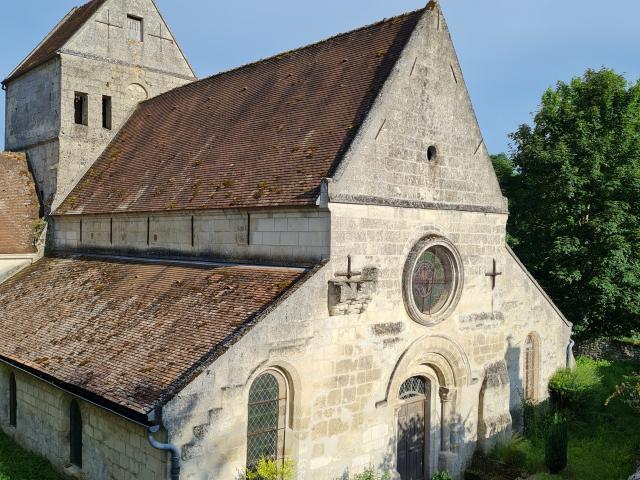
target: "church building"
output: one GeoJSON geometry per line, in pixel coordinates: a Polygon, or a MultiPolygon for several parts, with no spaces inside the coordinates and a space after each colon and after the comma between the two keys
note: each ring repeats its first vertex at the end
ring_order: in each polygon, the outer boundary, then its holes
{"type": "Polygon", "coordinates": [[[0,159],[0,427],[24,447],[41,454],[68,477],[91,480],[237,480],[261,458],[294,464],[296,480],[344,480],[370,467],[397,480],[428,480],[436,472],[447,470],[458,480],[476,449],[490,449],[499,438],[520,427],[522,402],[546,399],[548,377],[571,362],[571,325],[505,243],[508,210],[482,137],[446,23],[438,3],[199,81],[153,0],[94,0],[71,11],[3,82],[6,98],[5,149],[0,159]]]}

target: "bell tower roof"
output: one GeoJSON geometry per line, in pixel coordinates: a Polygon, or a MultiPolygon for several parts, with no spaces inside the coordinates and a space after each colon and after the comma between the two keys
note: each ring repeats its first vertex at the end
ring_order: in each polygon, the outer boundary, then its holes
{"type": "Polygon", "coordinates": [[[54,28],[40,43],[9,75],[2,83],[5,85],[10,81],[24,74],[50,60],[56,56],[58,52],[107,0],[91,0],[91,1],[79,7],[74,7],[54,28]]]}

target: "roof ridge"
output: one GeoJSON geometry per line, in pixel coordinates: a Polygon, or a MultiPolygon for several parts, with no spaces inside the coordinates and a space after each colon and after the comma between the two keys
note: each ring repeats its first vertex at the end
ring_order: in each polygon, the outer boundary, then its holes
{"type": "Polygon", "coordinates": [[[282,52],[260,59],[212,74],[208,76],[178,87],[139,103],[144,104],[152,102],[157,99],[162,98],[177,91],[180,91],[196,85],[246,69],[253,67],[258,66],[273,60],[280,60],[282,57],[303,52],[309,49],[314,48],[323,44],[346,36],[405,18],[420,12],[424,12],[428,8],[425,7],[380,20],[348,31],[342,32],[315,42],[282,52]]]}

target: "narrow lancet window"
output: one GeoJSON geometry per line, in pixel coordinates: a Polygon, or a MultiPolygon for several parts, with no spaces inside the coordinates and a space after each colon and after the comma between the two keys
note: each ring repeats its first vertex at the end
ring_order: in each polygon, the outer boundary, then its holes
{"type": "Polygon", "coordinates": [[[77,401],[75,399],[71,402],[69,415],[70,423],[70,433],[69,437],[70,447],[70,462],[77,467],[82,468],[82,453],[83,445],[82,436],[83,432],[82,417],[80,407],[77,401]]]}
{"type": "Polygon", "coordinates": [[[103,128],[111,130],[112,126],[112,98],[109,96],[102,96],[102,126],[103,128]]]}
{"type": "Polygon", "coordinates": [[[17,427],[17,387],[15,375],[13,373],[10,375],[9,386],[9,422],[12,427],[17,427]]]}
{"type": "Polygon", "coordinates": [[[74,99],[74,115],[75,123],[79,125],[88,125],[88,96],[86,93],[76,92],[74,99]]]}
{"type": "Polygon", "coordinates": [[[535,401],[537,394],[539,348],[538,341],[535,334],[531,333],[526,339],[524,353],[524,396],[526,401],[535,401]]]}

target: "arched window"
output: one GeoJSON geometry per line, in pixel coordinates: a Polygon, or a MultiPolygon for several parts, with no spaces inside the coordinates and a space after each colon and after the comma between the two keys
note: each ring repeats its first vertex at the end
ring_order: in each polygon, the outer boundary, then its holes
{"type": "Polygon", "coordinates": [[[12,372],[10,376],[9,387],[9,422],[12,427],[17,427],[17,388],[15,375],[12,372]]]}
{"type": "Polygon", "coordinates": [[[284,448],[287,408],[287,384],[284,376],[275,371],[270,371],[259,376],[253,383],[249,392],[248,409],[247,452],[247,465],[250,469],[262,458],[274,460],[284,459],[284,448]]]}
{"type": "Polygon", "coordinates": [[[77,401],[73,400],[70,406],[70,412],[69,416],[70,422],[70,434],[69,438],[70,446],[70,462],[76,466],[82,468],[82,450],[83,446],[82,437],[83,428],[82,421],[82,417],[80,407],[77,401]]]}
{"type": "Polygon", "coordinates": [[[539,348],[537,336],[532,333],[527,336],[524,351],[524,394],[525,400],[531,401],[536,400],[537,395],[538,373],[539,348]]]}
{"type": "Polygon", "coordinates": [[[400,392],[399,396],[401,400],[407,400],[420,397],[425,397],[427,393],[427,385],[425,379],[422,377],[412,377],[407,380],[402,384],[400,388],[400,392]]]}

